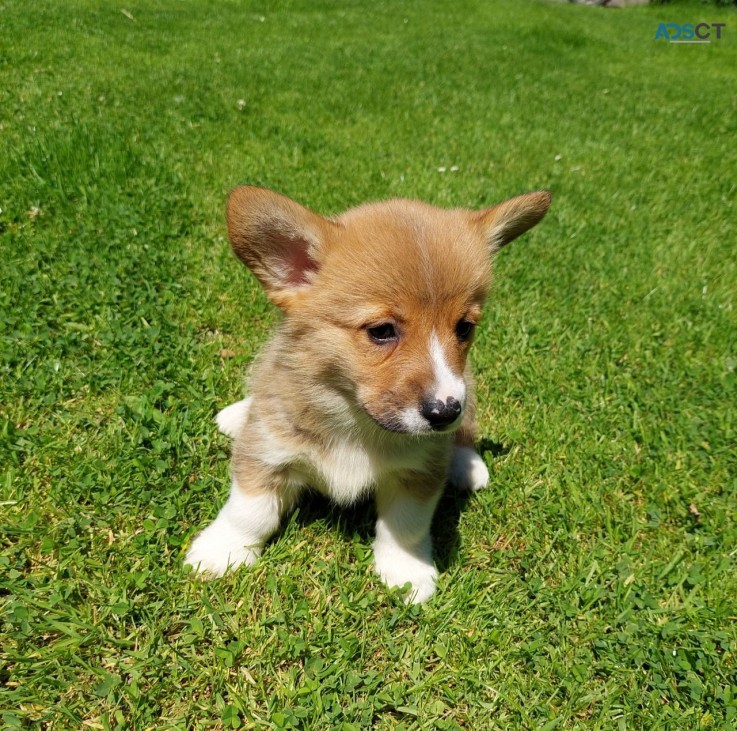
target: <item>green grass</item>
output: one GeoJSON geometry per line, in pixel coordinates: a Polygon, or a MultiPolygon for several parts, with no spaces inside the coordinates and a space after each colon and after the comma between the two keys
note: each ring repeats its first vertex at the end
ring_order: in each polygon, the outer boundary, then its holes
{"type": "Polygon", "coordinates": [[[181,729],[231,728],[384,729],[729,729],[737,726],[737,259],[737,101],[737,13],[694,4],[619,11],[519,0],[439,3],[131,1],[127,4],[2,0],[0,8],[0,717],[4,728],[181,729]],[[222,211],[227,190],[240,181],[266,185],[328,214],[371,198],[418,197],[440,205],[479,207],[524,190],[548,187],[555,201],[545,223],[498,257],[495,290],[475,347],[484,453],[492,474],[489,490],[468,500],[446,496],[434,525],[441,589],[427,607],[406,607],[371,574],[371,508],[339,512],[317,498],[303,504],[255,567],[209,585],[194,581],[182,569],[182,555],[193,534],[213,518],[228,489],[228,441],[215,433],[214,412],[241,395],[243,373],[277,318],[253,280],[228,252],[222,211]],[[707,46],[676,46],[653,41],[658,22],[727,22],[725,39],[707,46]]]}

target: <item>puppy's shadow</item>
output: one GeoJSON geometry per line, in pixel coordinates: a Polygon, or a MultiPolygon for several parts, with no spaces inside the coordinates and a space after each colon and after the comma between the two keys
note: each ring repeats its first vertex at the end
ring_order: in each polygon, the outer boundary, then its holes
{"type": "MultiPolygon", "coordinates": [[[[452,485],[447,485],[434,516],[432,530],[435,560],[439,572],[443,573],[457,562],[461,544],[460,534],[458,528],[461,516],[471,501],[475,499],[475,494],[459,490],[452,485]]],[[[509,452],[510,448],[499,442],[494,441],[488,438],[483,438],[477,445],[477,450],[481,457],[489,456],[488,462],[509,452]]]]}
{"type": "Polygon", "coordinates": [[[486,453],[490,454],[492,458],[496,458],[505,455],[510,452],[510,447],[486,437],[484,437],[479,442],[477,446],[477,451],[483,458],[486,453]]]}
{"type": "Polygon", "coordinates": [[[357,536],[362,542],[368,543],[373,539],[374,525],[376,518],[376,512],[371,498],[365,498],[350,506],[341,506],[334,503],[328,498],[313,490],[308,490],[300,499],[298,510],[292,519],[298,526],[304,527],[318,521],[323,521],[332,529],[338,530],[344,538],[350,539],[357,536]]]}
{"type": "MultiPolygon", "coordinates": [[[[314,491],[308,491],[301,499],[298,510],[293,519],[298,526],[303,527],[311,524],[316,521],[323,521],[331,528],[336,529],[347,539],[358,537],[361,542],[368,545],[373,541],[376,515],[373,499],[368,498],[348,507],[336,506],[329,499],[314,491]]],[[[434,556],[439,572],[444,572],[457,563],[461,541],[458,528],[461,515],[474,498],[474,494],[458,490],[453,485],[446,485],[435,513],[431,530],[431,534],[433,538],[434,556]]],[[[509,447],[484,437],[477,445],[477,451],[483,457],[488,456],[490,461],[509,452],[509,447]]]]}

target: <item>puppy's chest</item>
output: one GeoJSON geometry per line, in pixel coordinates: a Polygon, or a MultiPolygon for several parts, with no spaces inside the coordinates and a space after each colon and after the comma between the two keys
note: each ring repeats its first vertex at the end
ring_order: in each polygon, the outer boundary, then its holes
{"type": "Polygon", "coordinates": [[[318,440],[308,433],[296,430],[289,424],[274,422],[270,424],[263,419],[256,418],[251,421],[244,437],[249,444],[248,451],[260,461],[276,468],[287,469],[292,484],[311,486],[341,504],[353,503],[368,492],[375,484],[403,471],[425,471],[437,455],[437,445],[416,440],[386,441],[380,444],[361,439],[358,430],[328,433],[323,433],[318,440]]]}
{"type": "Polygon", "coordinates": [[[394,473],[406,470],[416,470],[425,467],[427,456],[425,450],[417,447],[376,450],[355,442],[343,441],[335,444],[328,450],[313,450],[302,456],[292,469],[296,477],[340,503],[351,503],[358,499],[374,486],[378,481],[394,473]]]}

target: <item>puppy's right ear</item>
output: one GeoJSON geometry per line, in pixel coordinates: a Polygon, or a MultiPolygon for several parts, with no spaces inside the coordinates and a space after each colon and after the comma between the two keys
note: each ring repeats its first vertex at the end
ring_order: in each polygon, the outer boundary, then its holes
{"type": "Polygon", "coordinates": [[[288,311],[296,296],[311,284],[322,263],[327,239],[336,224],[316,214],[286,197],[262,188],[243,186],[231,191],[227,206],[227,223],[230,242],[236,255],[255,275],[263,286],[270,300],[283,310],[288,311]]]}

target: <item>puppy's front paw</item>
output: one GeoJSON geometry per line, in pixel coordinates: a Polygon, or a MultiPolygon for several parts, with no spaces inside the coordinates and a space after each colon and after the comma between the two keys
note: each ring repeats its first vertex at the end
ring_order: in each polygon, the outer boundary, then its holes
{"type": "Polygon", "coordinates": [[[448,477],[449,482],[462,491],[478,491],[487,486],[489,479],[489,471],[482,458],[473,449],[465,447],[455,447],[452,461],[448,477]]]}
{"type": "Polygon", "coordinates": [[[261,548],[257,546],[244,546],[242,536],[222,521],[216,520],[196,537],[186,555],[184,563],[193,567],[194,571],[204,579],[211,579],[223,576],[227,571],[232,570],[243,564],[250,565],[256,562],[261,552],[261,548]]]}
{"type": "Polygon", "coordinates": [[[431,559],[426,561],[402,550],[385,550],[380,546],[375,545],[375,552],[376,570],[384,583],[390,587],[402,587],[407,584],[411,584],[411,588],[405,599],[406,602],[415,604],[427,601],[433,594],[436,588],[437,572],[431,559]]]}
{"type": "Polygon", "coordinates": [[[215,418],[219,431],[229,437],[235,438],[240,430],[245,424],[248,416],[248,412],[250,407],[251,397],[249,397],[232,404],[219,411],[215,418]]]}

